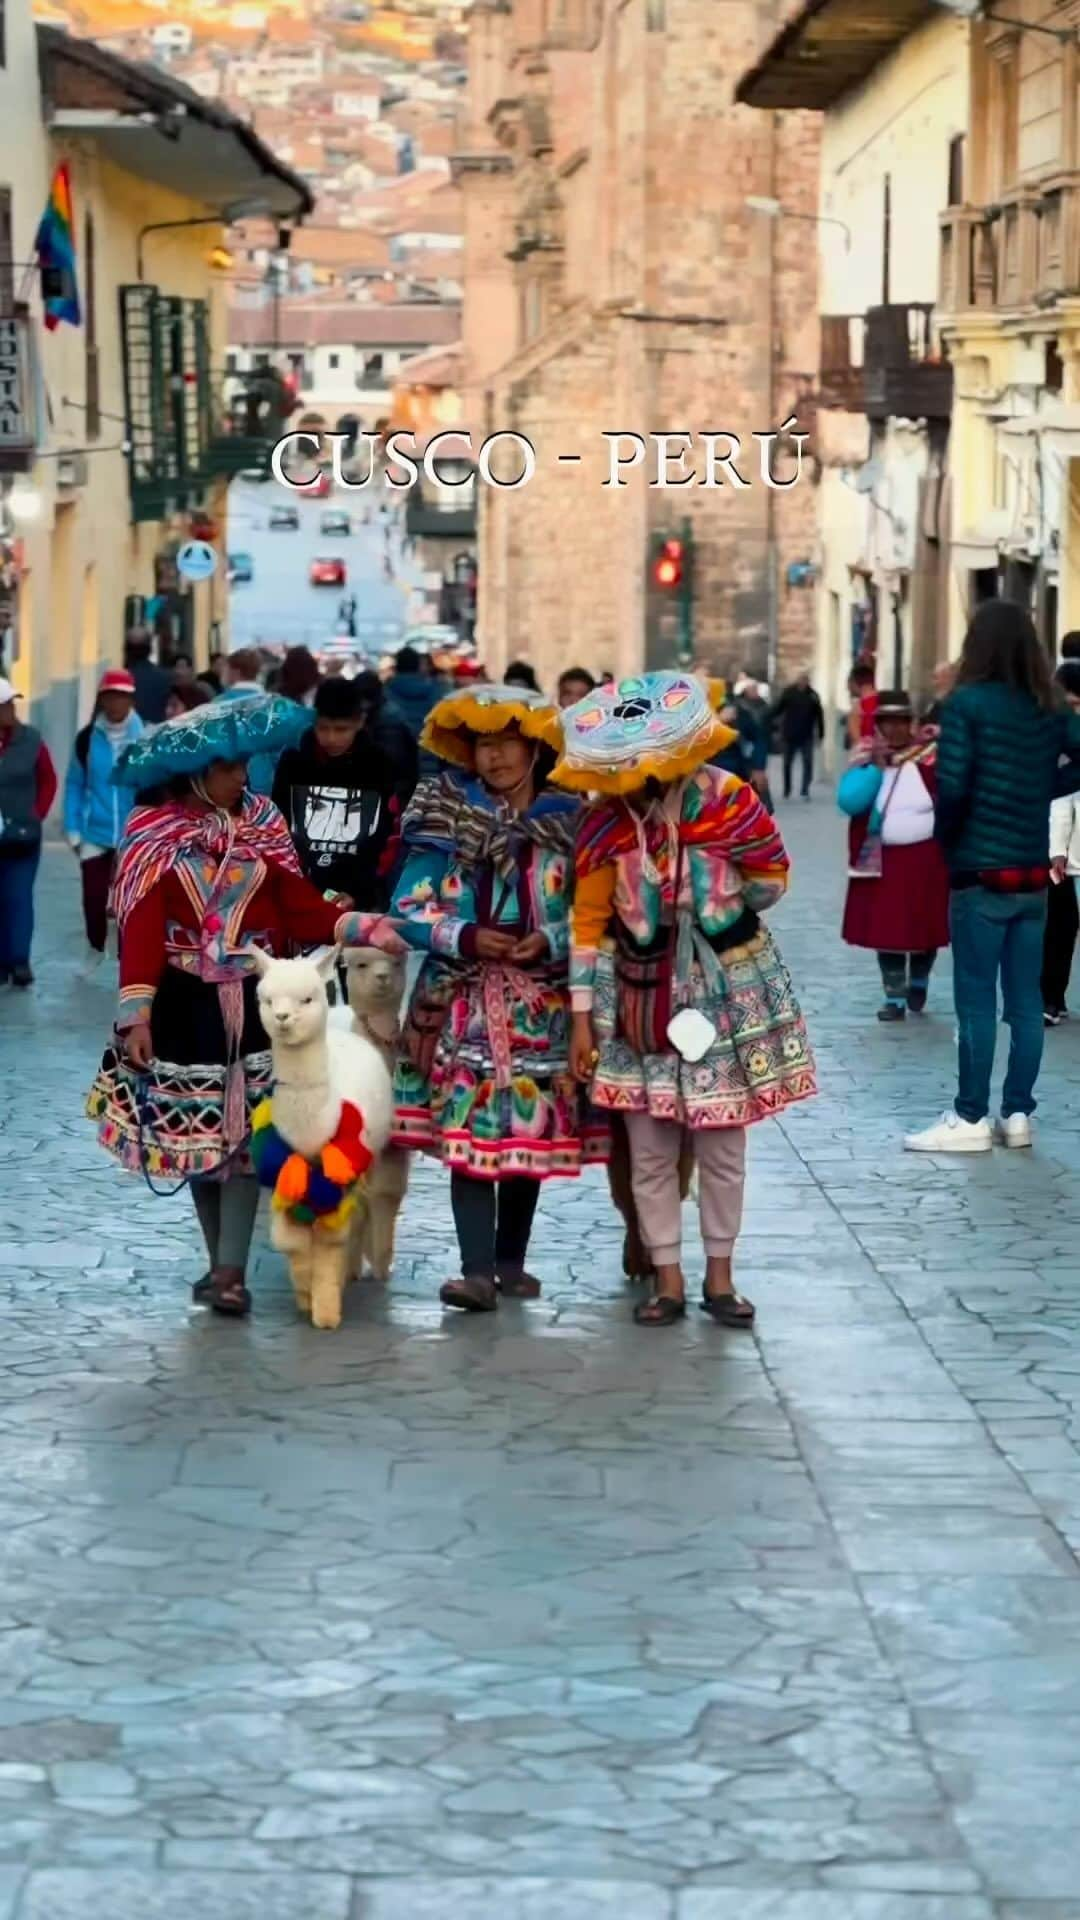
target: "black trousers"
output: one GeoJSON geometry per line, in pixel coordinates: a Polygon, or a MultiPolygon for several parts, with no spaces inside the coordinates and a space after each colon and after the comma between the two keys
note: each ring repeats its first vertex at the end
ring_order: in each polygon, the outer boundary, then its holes
{"type": "Polygon", "coordinates": [[[1044,1007],[1050,1012],[1063,1012],[1065,1008],[1075,945],[1080,919],[1074,878],[1066,876],[1060,883],[1049,885],[1041,985],[1044,1007]]]}
{"type": "Polygon", "coordinates": [[[504,1268],[521,1269],[524,1264],[539,1194],[539,1181],[519,1175],[497,1182],[478,1180],[456,1171],[451,1179],[451,1199],[460,1252],[463,1276],[491,1278],[504,1268]]]}
{"type": "Polygon", "coordinates": [[[814,750],[814,741],[812,736],[806,740],[794,743],[785,741],[783,751],[784,798],[790,798],[792,790],[792,774],[794,763],[797,757],[801,760],[802,776],[801,794],[804,798],[809,794],[813,776],[814,750]]]}

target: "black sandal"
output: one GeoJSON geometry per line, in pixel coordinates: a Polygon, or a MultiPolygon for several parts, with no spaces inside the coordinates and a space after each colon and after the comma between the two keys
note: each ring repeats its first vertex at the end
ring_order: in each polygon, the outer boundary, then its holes
{"type": "Polygon", "coordinates": [[[439,1296],[443,1305],[472,1313],[495,1311],[498,1304],[498,1290],[494,1279],[484,1275],[472,1275],[449,1280],[441,1287],[439,1296]]]}
{"type": "Polygon", "coordinates": [[[521,1267],[503,1269],[497,1273],[496,1284],[498,1290],[506,1298],[529,1300],[540,1297],[542,1290],[541,1281],[521,1267]]]}
{"type": "Polygon", "coordinates": [[[673,1324],[686,1316],[686,1299],[662,1294],[653,1294],[649,1299],[635,1307],[633,1317],[636,1324],[643,1326],[663,1327],[673,1324]]]}
{"type": "Polygon", "coordinates": [[[733,1290],[713,1295],[708,1294],[707,1285],[703,1290],[701,1308],[716,1324],[738,1329],[749,1330],[753,1327],[756,1315],[754,1304],[733,1290]]]}
{"type": "Polygon", "coordinates": [[[212,1276],[209,1303],[211,1310],[225,1317],[245,1317],[251,1312],[252,1298],[250,1292],[244,1282],[242,1271],[234,1268],[217,1269],[212,1276]]]}

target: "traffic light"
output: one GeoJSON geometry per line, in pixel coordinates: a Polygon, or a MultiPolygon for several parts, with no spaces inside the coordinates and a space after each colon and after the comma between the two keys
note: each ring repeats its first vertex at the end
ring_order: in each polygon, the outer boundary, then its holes
{"type": "Polygon", "coordinates": [[[684,546],[682,540],[670,538],[663,541],[654,564],[654,579],[657,586],[668,591],[676,590],[683,584],[684,570],[684,546]]]}

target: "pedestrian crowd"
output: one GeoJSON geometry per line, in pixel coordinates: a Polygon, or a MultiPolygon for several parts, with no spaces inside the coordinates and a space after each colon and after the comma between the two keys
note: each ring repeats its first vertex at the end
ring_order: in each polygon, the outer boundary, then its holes
{"type": "MultiPolygon", "coordinates": [[[[695,1165],[706,1264],[700,1306],[719,1325],[749,1327],[755,1314],[734,1283],[749,1128],[815,1093],[815,1065],[792,983],[763,917],[785,892],[790,870],[767,779],[770,746],[780,745],[786,798],[797,767],[808,800],[824,711],[805,674],[775,700],[746,676],[734,690],[687,672],[650,672],[616,683],[571,666],[548,698],[526,662],[513,663],[500,684],[442,685],[414,650],[402,648],[390,677],[325,675],[297,648],[267,690],[251,651],[213,661],[213,680],[162,673],[137,635],[124,668],[103,675],[91,720],[77,737],[64,789],[64,829],[78,857],[88,942],[97,965],[111,916],[119,930],[120,1012],[89,1099],[102,1143],[127,1170],[190,1184],[208,1255],[194,1294],[223,1314],[250,1311],[247,1264],[259,1193],[251,1129],[274,1087],[253,951],[286,956],[325,946],[420,957],[393,1060],[393,1151],[431,1155],[447,1168],[460,1262],[440,1291],[445,1306],[480,1313],[541,1291],[526,1262],[540,1186],[603,1162],[627,1230],[625,1266],[650,1284],[634,1315],[641,1326],[669,1326],[687,1311],[680,1216],[695,1165]]],[[[952,945],[958,1056],[954,1107],[903,1144],[926,1153],[1029,1146],[1044,1031],[1065,1019],[1080,874],[1080,636],[1070,636],[1055,679],[1025,609],[994,599],[976,609],[958,662],[935,675],[934,702],[920,717],[905,689],[877,689],[871,662],[854,668],[839,805],[849,822],[844,941],[876,954],[884,997],[877,1018],[896,1027],[927,1008],[937,954],[952,945]],[[1011,1037],[1000,1112],[990,1117],[999,984],[1011,1037]]],[[[19,720],[12,686],[0,679],[0,973],[28,985],[33,876],[57,776],[39,734],[19,720]]],[[[326,1156],[304,1162],[303,1191],[337,1191],[326,1156]]]]}

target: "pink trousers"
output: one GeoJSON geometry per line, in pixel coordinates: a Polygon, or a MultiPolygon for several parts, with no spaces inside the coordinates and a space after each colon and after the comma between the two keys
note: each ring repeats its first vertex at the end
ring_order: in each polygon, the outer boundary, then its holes
{"type": "MultiPolygon", "coordinates": [[[[656,1266],[677,1265],[681,1255],[681,1212],[679,1164],[685,1132],[679,1123],[657,1120],[647,1113],[628,1113],[626,1119],[630,1146],[632,1189],[642,1235],[656,1266]]],[[[701,1229],[707,1257],[729,1257],[741,1226],[745,1176],[746,1128],[696,1129],[690,1133],[697,1165],[701,1229]]]]}

